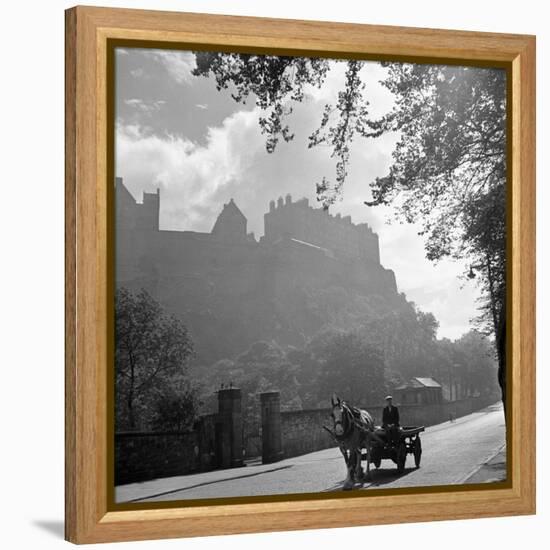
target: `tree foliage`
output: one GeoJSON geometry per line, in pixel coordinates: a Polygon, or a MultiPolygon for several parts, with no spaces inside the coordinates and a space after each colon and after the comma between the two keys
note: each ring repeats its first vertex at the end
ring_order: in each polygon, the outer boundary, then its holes
{"type": "Polygon", "coordinates": [[[338,93],[336,105],[326,104],[319,128],[313,132],[309,139],[309,148],[324,144],[332,149],[331,157],[337,158],[336,167],[335,183],[333,185],[325,176],[316,186],[318,200],[327,208],[340,196],[348,173],[348,166],[350,158],[350,147],[356,134],[367,137],[373,135],[369,117],[368,107],[369,103],[365,98],[364,93],[366,87],[359,74],[364,63],[350,59],[347,63],[344,88],[338,93]]]}
{"type": "Polygon", "coordinates": [[[455,369],[454,376],[458,382],[462,397],[468,397],[478,395],[490,395],[494,393],[496,388],[496,376],[497,364],[495,363],[492,343],[480,331],[472,330],[453,343],[452,347],[454,352],[453,356],[455,369]]]}
{"type": "Polygon", "coordinates": [[[344,332],[331,335],[326,339],[320,351],[321,361],[318,386],[319,400],[325,399],[334,392],[354,404],[364,406],[374,403],[380,402],[385,391],[384,366],[384,359],[382,351],[377,347],[367,342],[356,333],[352,332],[344,332]]]}
{"type": "Polygon", "coordinates": [[[185,374],[188,362],[193,354],[193,344],[187,330],[177,318],[166,314],[160,305],[143,289],[135,295],[123,287],[116,290],[115,303],[115,339],[116,407],[117,429],[133,429],[144,426],[151,415],[151,408],[156,406],[166,393],[174,376],[185,374]]]}
{"type": "Polygon", "coordinates": [[[503,70],[477,69],[462,67],[388,63],[389,76],[383,83],[393,94],[396,99],[393,111],[376,123],[382,132],[399,131],[400,139],[393,153],[393,162],[387,176],[376,179],[371,185],[373,199],[368,205],[391,204],[397,205],[399,215],[409,223],[420,222],[426,239],[427,259],[436,260],[448,255],[460,258],[476,256],[482,262],[486,251],[503,253],[504,240],[506,163],[506,119],[505,74],[503,70]]]}
{"type": "Polygon", "coordinates": [[[215,77],[218,90],[229,89],[232,97],[237,103],[245,103],[250,96],[254,95],[256,104],[265,114],[258,119],[262,133],[266,135],[266,152],[273,152],[281,136],[286,142],[291,141],[294,137],[285,121],[286,117],[292,113],[293,104],[301,102],[304,98],[304,89],[307,84],[320,87],[324,81],[329,65],[326,59],[314,58],[236,54],[230,54],[211,52],[196,52],[196,67],[192,73],[196,76],[207,76],[211,74],[215,77]]]}
{"type": "Polygon", "coordinates": [[[372,199],[368,205],[391,204],[396,206],[398,215],[407,222],[420,224],[428,259],[436,261],[446,256],[469,260],[469,278],[478,277],[484,294],[480,321],[496,338],[502,396],[505,402],[505,342],[506,228],[506,78],[504,70],[432,65],[387,63],[388,77],[383,83],[395,96],[393,111],[374,124],[381,132],[398,131],[400,138],[394,151],[389,174],[371,183],[372,199]]]}
{"type": "Polygon", "coordinates": [[[160,391],[155,392],[155,395],[152,400],[152,412],[150,425],[153,430],[158,431],[183,431],[191,429],[199,408],[199,403],[197,393],[187,376],[181,375],[175,375],[168,380],[167,383],[161,385],[160,391]]]}

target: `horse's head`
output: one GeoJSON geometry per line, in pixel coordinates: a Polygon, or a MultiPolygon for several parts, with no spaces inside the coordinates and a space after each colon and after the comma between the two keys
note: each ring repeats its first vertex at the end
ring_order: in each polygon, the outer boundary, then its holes
{"type": "Polygon", "coordinates": [[[331,398],[332,409],[331,412],[331,416],[333,420],[333,430],[336,436],[342,436],[345,432],[345,428],[344,424],[345,420],[344,410],[340,398],[333,394],[331,398]]]}

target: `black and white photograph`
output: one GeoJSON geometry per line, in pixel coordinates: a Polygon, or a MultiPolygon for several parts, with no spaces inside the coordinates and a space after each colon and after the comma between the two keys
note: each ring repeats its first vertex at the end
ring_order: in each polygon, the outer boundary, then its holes
{"type": "Polygon", "coordinates": [[[116,504],[202,501],[210,499],[496,484],[507,482],[506,363],[507,73],[501,68],[388,61],[130,47],[115,49],[114,224],[114,490],[116,504]]]}

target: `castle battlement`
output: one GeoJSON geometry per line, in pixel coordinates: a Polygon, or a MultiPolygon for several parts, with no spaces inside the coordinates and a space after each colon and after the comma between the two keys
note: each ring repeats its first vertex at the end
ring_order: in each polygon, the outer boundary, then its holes
{"type": "Polygon", "coordinates": [[[333,215],[322,208],[313,208],[305,197],[293,203],[291,195],[287,194],[285,198],[279,197],[276,201],[272,200],[269,204],[269,210],[264,216],[265,242],[274,242],[287,238],[292,238],[318,246],[333,251],[336,256],[379,263],[379,252],[378,237],[367,223],[354,224],[350,215],[343,216],[339,213],[333,215]]]}
{"type": "Polygon", "coordinates": [[[294,208],[306,209],[315,215],[322,216],[334,221],[334,223],[339,223],[350,224],[368,231],[374,232],[368,223],[364,223],[354,224],[350,215],[341,216],[341,213],[332,214],[322,208],[315,208],[310,205],[308,199],[304,197],[298,200],[293,202],[291,194],[287,194],[283,201],[283,197],[279,197],[277,201],[271,200],[269,204],[269,213],[274,212],[280,209],[284,209],[289,207],[294,208]]]}

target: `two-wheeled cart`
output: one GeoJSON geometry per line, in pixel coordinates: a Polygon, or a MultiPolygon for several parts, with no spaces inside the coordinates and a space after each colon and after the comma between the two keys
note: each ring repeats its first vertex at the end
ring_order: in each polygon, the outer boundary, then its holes
{"type": "MultiPolygon", "coordinates": [[[[404,471],[407,455],[413,454],[416,468],[420,467],[422,448],[420,434],[425,430],[425,426],[405,426],[388,429],[380,428],[375,429],[375,437],[370,439],[370,462],[377,468],[379,468],[383,459],[391,459],[396,465],[399,473],[404,471]]],[[[363,454],[363,459],[366,459],[366,454],[363,454]]]]}

